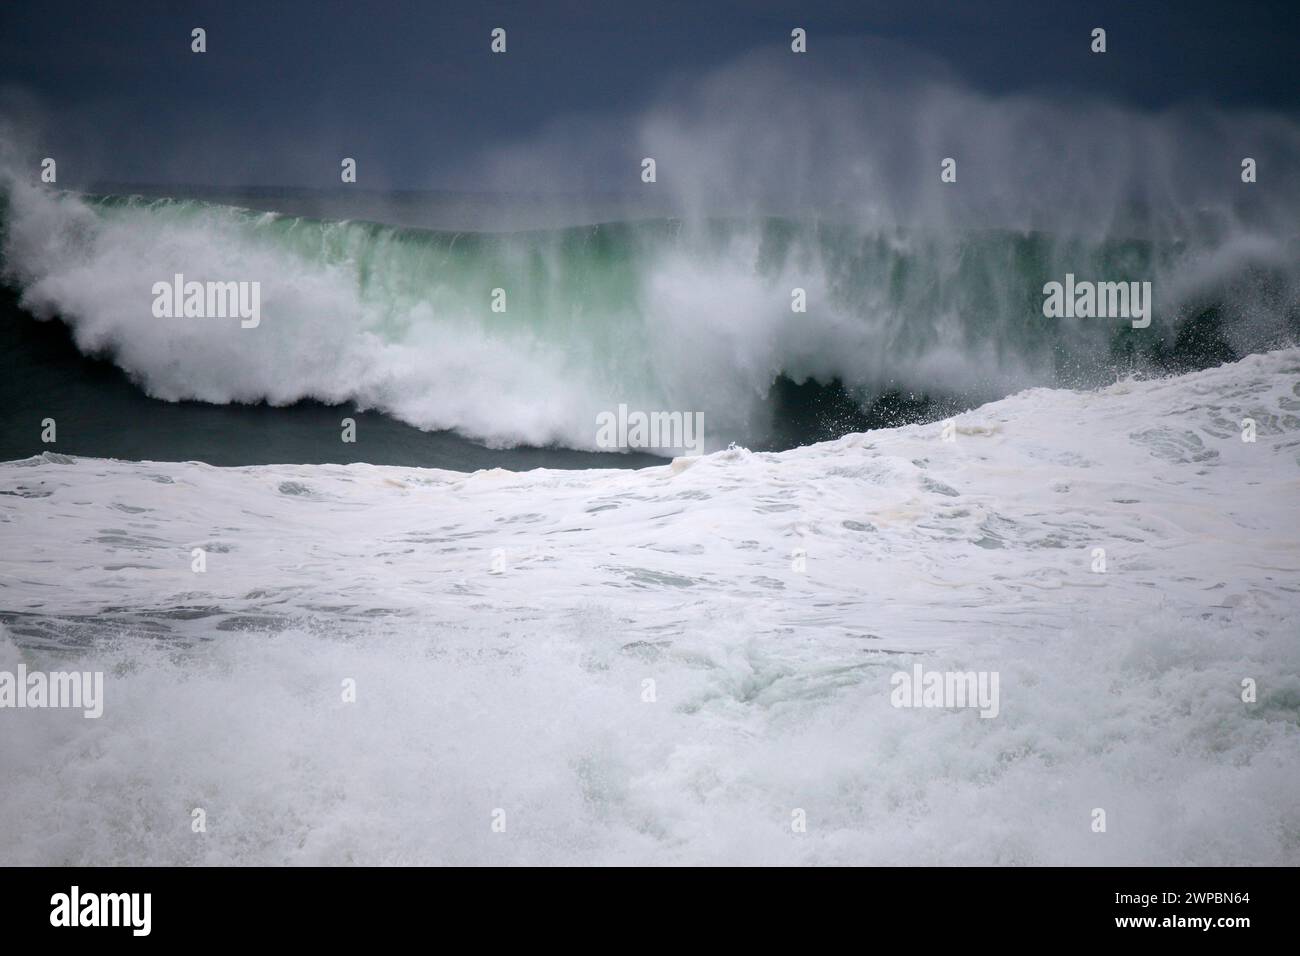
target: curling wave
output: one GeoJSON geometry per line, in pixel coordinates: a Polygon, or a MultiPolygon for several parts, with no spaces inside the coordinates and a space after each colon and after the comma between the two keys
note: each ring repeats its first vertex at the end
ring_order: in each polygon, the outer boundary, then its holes
{"type": "Polygon", "coordinates": [[[1124,374],[1201,368],[1285,344],[1300,325],[1300,260],[1294,240],[1259,228],[1207,229],[1198,237],[1095,238],[1006,229],[865,229],[841,222],[776,218],[663,219],[511,233],[426,231],[365,222],[317,220],[194,200],[78,195],[10,182],[3,209],[3,275],[30,314],[66,321],[83,353],[108,356],[151,397],[216,403],[354,402],[427,430],[452,430],[493,447],[532,446],[596,447],[596,416],[624,402],[634,409],[703,412],[707,447],[789,445],[933,413],[934,405],[970,407],[1031,385],[1098,385],[1124,374]],[[1042,311],[1042,286],[1069,273],[1109,281],[1152,280],[1155,318],[1147,330],[1108,319],[1046,319],[1042,311]],[[255,330],[221,319],[156,319],[151,288],[179,273],[194,281],[259,281],[264,319],[255,330]],[[796,288],[806,300],[806,312],[795,311],[796,288]]]}

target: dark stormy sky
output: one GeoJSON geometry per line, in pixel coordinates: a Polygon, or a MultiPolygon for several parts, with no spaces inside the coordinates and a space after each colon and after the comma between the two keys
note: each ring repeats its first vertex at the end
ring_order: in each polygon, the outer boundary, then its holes
{"type": "Polygon", "coordinates": [[[337,181],[337,156],[356,156],[370,185],[405,188],[474,188],[483,155],[493,149],[600,124],[605,136],[619,136],[619,119],[645,111],[667,87],[681,87],[756,48],[786,45],[792,26],[809,30],[809,58],[833,47],[842,58],[870,38],[889,40],[943,62],[966,88],[987,95],[1025,94],[1090,98],[1153,113],[1178,104],[1204,104],[1236,113],[1260,110],[1300,116],[1300,70],[1296,70],[1300,3],[1115,0],[1111,2],[880,0],[738,0],[566,2],[299,2],[292,0],[177,2],[6,0],[0,7],[0,109],[19,116],[41,152],[59,156],[64,180],[228,184],[321,185],[337,181]],[[1088,34],[1095,25],[1107,28],[1109,51],[1103,58],[1089,53],[1088,34]],[[498,26],[508,29],[508,54],[489,53],[489,31],[498,26]],[[208,53],[190,53],[190,29],[207,29],[208,53]]]}

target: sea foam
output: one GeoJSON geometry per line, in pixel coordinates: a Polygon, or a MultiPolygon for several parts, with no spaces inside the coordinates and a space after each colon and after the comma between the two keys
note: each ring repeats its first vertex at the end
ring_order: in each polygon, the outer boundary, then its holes
{"type": "Polygon", "coordinates": [[[222,468],[48,456],[0,465],[0,577],[5,583],[0,666],[104,671],[104,716],[49,710],[0,711],[0,862],[36,864],[189,863],[710,863],[1295,864],[1300,861],[1300,642],[1299,351],[1291,348],[1175,379],[1121,382],[1099,391],[1031,390],[956,417],[948,442],[939,423],[871,433],[773,455],[735,449],[637,471],[450,472],[362,465],[222,468]],[[914,669],[998,674],[999,712],[892,706],[891,675],[914,669]],[[193,548],[207,553],[205,574],[191,571],[193,548]],[[1242,441],[1242,419],[1256,422],[1256,442],[1242,441]],[[206,833],[191,830],[196,808],[206,811],[206,833]],[[1106,833],[1092,831],[1097,808],[1106,811],[1106,833]]]}

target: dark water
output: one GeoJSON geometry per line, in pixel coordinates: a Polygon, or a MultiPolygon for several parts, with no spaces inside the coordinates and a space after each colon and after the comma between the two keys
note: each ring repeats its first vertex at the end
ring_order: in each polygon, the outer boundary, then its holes
{"type": "Polygon", "coordinates": [[[377,413],[357,411],[353,406],[304,402],[278,408],[267,405],[214,405],[196,402],[164,402],[147,397],[110,361],[81,355],[61,321],[38,321],[19,309],[15,291],[0,285],[0,460],[14,460],[53,451],[63,454],[131,460],[200,461],[221,466],[285,463],[313,464],[366,462],[372,464],[432,467],[463,471],[497,467],[512,470],[539,468],[618,468],[665,464],[665,459],[645,454],[592,453],[561,449],[520,448],[493,451],[450,432],[425,432],[377,413]],[[340,421],[347,416],[356,420],[356,443],[342,443],[340,421]],[[57,443],[43,444],[41,421],[48,417],[56,421],[57,443]]]}

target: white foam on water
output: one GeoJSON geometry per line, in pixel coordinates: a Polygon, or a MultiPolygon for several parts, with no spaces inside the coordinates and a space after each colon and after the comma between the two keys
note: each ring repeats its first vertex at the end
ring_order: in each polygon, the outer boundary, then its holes
{"type": "Polygon", "coordinates": [[[1296,864],[1300,857],[1300,353],[1290,348],[1181,378],[1121,383],[1093,393],[1035,389],[958,416],[955,442],[944,442],[939,424],[868,433],[774,455],[736,449],[640,471],[451,472],[363,465],[226,468],[47,457],[0,465],[0,601],[7,623],[0,666],[106,670],[104,717],[52,710],[0,710],[0,863],[717,863],[1296,864]],[[1000,713],[891,707],[890,676],[919,662],[927,669],[999,672],[1000,713]],[[207,549],[207,573],[191,572],[191,548],[207,549]],[[190,832],[193,808],[207,811],[208,833],[190,832]],[[1243,417],[1256,419],[1258,441],[1240,440],[1243,417]],[[1241,701],[1242,679],[1258,682],[1258,702],[1241,701]],[[1106,810],[1107,832],[1092,832],[1093,808],[1106,810]],[[1106,549],[1107,572],[1092,572],[1094,548],[1106,549]],[[342,702],[344,679],[356,680],[357,702],[342,702]],[[506,810],[506,832],[491,831],[494,809],[506,810]],[[791,830],[795,809],[806,811],[807,833],[791,830]]]}

